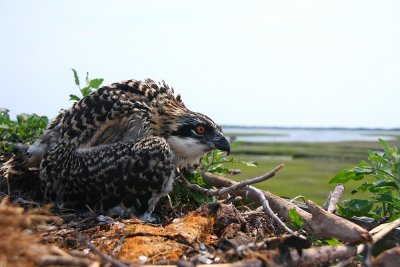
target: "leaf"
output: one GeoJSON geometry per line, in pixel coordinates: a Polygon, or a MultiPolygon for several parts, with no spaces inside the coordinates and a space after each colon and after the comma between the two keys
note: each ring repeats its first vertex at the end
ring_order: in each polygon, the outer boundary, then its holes
{"type": "Polygon", "coordinates": [[[101,78],[98,78],[90,80],[89,84],[89,88],[90,87],[97,89],[99,88],[102,83],[103,83],[104,79],[101,78]]]}
{"type": "Polygon", "coordinates": [[[382,194],[376,194],[373,196],[373,200],[374,199],[380,202],[389,202],[389,203],[393,202],[393,195],[390,193],[384,193],[382,194]]]}
{"type": "Polygon", "coordinates": [[[228,168],[222,167],[214,167],[216,168],[212,168],[208,170],[210,172],[216,174],[226,174],[230,173],[230,170],[228,168]]]}
{"type": "Polygon", "coordinates": [[[373,202],[369,200],[361,199],[351,199],[349,200],[345,200],[340,203],[338,203],[338,212],[342,215],[346,217],[359,216],[367,216],[369,212],[372,208],[373,206],[373,202]]]}
{"type": "Polygon", "coordinates": [[[189,182],[192,183],[197,184],[203,187],[205,187],[205,184],[201,173],[199,172],[195,172],[195,173],[190,175],[188,178],[189,182]]]}
{"type": "Polygon", "coordinates": [[[71,94],[69,95],[70,99],[68,100],[79,101],[80,99],[81,98],[73,94],[71,94]]]}
{"type": "Polygon", "coordinates": [[[72,68],[71,68],[73,72],[74,76],[75,84],[78,86],[80,86],[80,83],[78,75],[76,70],[72,68]]]}
{"type": "Polygon", "coordinates": [[[89,86],[89,72],[87,72],[86,75],[85,79],[86,85],[87,86],[89,86]]]}
{"type": "Polygon", "coordinates": [[[377,162],[382,163],[387,161],[383,156],[375,152],[370,152],[368,159],[368,160],[377,162]]]}
{"type": "Polygon", "coordinates": [[[371,167],[367,162],[363,161],[361,161],[358,165],[351,169],[350,171],[352,171],[357,174],[371,174],[373,171],[371,167]]]}
{"type": "Polygon", "coordinates": [[[387,142],[386,142],[382,139],[378,138],[380,139],[378,139],[383,148],[385,152],[385,153],[389,152],[390,148],[387,142]]]}
{"type": "Polygon", "coordinates": [[[342,244],[338,239],[334,238],[331,238],[329,239],[322,240],[328,245],[331,246],[337,246],[341,244],[342,244]]]}
{"type": "Polygon", "coordinates": [[[368,191],[371,187],[375,186],[372,184],[367,182],[365,183],[364,183],[357,188],[356,190],[359,191],[364,191],[362,192],[368,191]]]}
{"type": "Polygon", "coordinates": [[[296,209],[293,208],[289,210],[289,214],[290,220],[292,223],[298,227],[302,227],[304,225],[304,221],[296,210],[296,209]]]}
{"type": "Polygon", "coordinates": [[[399,188],[398,185],[393,181],[391,181],[386,179],[382,179],[373,183],[371,187],[369,189],[370,192],[375,193],[382,193],[391,191],[400,189],[399,188]]]}
{"type": "Polygon", "coordinates": [[[85,97],[87,96],[92,92],[89,87],[85,87],[80,90],[84,98],[85,97]]]}
{"type": "Polygon", "coordinates": [[[10,125],[8,124],[0,123],[0,129],[10,129],[10,125]]]}
{"type": "Polygon", "coordinates": [[[356,174],[351,170],[343,170],[341,171],[329,181],[329,184],[336,183],[346,183],[351,180],[355,180],[356,176],[356,174]]]}

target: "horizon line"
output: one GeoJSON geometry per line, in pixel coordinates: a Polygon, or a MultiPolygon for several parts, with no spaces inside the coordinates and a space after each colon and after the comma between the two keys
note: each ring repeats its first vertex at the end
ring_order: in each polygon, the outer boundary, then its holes
{"type": "Polygon", "coordinates": [[[222,129],[223,128],[245,128],[249,129],[253,128],[262,129],[296,129],[317,130],[362,130],[369,131],[374,130],[395,131],[400,131],[400,128],[394,127],[384,128],[386,127],[356,127],[334,126],[282,126],[278,126],[256,125],[239,125],[225,124],[221,124],[222,129]]]}

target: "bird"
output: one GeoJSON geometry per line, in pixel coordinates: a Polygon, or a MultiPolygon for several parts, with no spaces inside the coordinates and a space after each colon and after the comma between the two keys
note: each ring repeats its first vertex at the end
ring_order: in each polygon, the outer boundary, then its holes
{"type": "Polygon", "coordinates": [[[132,210],[134,214],[151,214],[161,198],[171,192],[174,182],[183,170],[195,169],[204,155],[213,150],[218,149],[230,153],[230,145],[220,127],[212,119],[201,113],[190,111],[184,104],[179,94],[175,96],[174,89],[168,86],[164,81],[160,82],[151,79],[139,80],[131,79],[102,87],[73,104],[71,108],[62,110],[50,124],[42,136],[31,145],[26,153],[25,167],[38,167],[44,198],[55,203],[57,207],[74,209],[89,206],[95,209],[105,210],[120,204],[132,210]]]}

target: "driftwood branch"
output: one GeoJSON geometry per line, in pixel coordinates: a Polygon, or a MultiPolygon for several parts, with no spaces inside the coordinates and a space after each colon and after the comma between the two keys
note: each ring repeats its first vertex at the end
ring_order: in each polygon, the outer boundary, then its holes
{"type": "MultiPolygon", "coordinates": [[[[314,234],[322,238],[328,238],[335,237],[345,242],[350,243],[367,242],[371,240],[371,236],[366,230],[359,226],[333,214],[326,212],[310,201],[307,205],[313,210],[309,213],[299,208],[293,204],[269,192],[262,191],[263,194],[267,199],[272,210],[281,218],[286,222],[290,222],[288,211],[291,209],[296,209],[296,210],[302,218],[305,223],[304,227],[306,231],[314,234]],[[341,226],[337,229],[333,226],[341,226]]],[[[205,173],[203,176],[204,182],[209,185],[217,187],[229,187],[237,183],[227,178],[217,175],[209,173],[205,173]]],[[[249,189],[249,187],[243,187],[236,190],[235,193],[246,199],[259,203],[260,203],[260,199],[257,193],[249,189]]]]}
{"type": "Polygon", "coordinates": [[[318,233],[318,237],[325,238],[336,237],[340,239],[344,242],[353,243],[358,242],[356,241],[368,242],[372,240],[370,235],[368,231],[353,223],[343,218],[337,216],[331,213],[326,211],[311,201],[306,201],[306,203],[312,216],[309,225],[313,233],[318,233]]]}
{"type": "Polygon", "coordinates": [[[327,211],[331,213],[335,213],[336,209],[336,205],[339,201],[343,195],[345,187],[341,184],[338,184],[330,194],[327,200],[327,211]]]}

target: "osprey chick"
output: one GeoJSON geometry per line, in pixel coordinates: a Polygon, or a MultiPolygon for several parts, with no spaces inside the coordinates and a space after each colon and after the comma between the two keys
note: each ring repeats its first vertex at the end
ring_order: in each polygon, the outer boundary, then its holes
{"type": "Polygon", "coordinates": [[[57,206],[71,208],[83,207],[85,204],[102,209],[108,209],[122,202],[125,206],[133,209],[136,214],[151,213],[159,199],[171,191],[174,178],[179,174],[179,169],[195,166],[204,154],[214,149],[219,149],[229,153],[230,145],[222,133],[221,128],[205,115],[187,110],[179,95],[175,98],[173,89],[164,84],[147,79],[144,81],[130,80],[103,87],[76,103],[69,110],[64,110],[57,116],[43,135],[29,148],[27,166],[40,166],[40,177],[46,198],[55,202],[57,206]]]}

